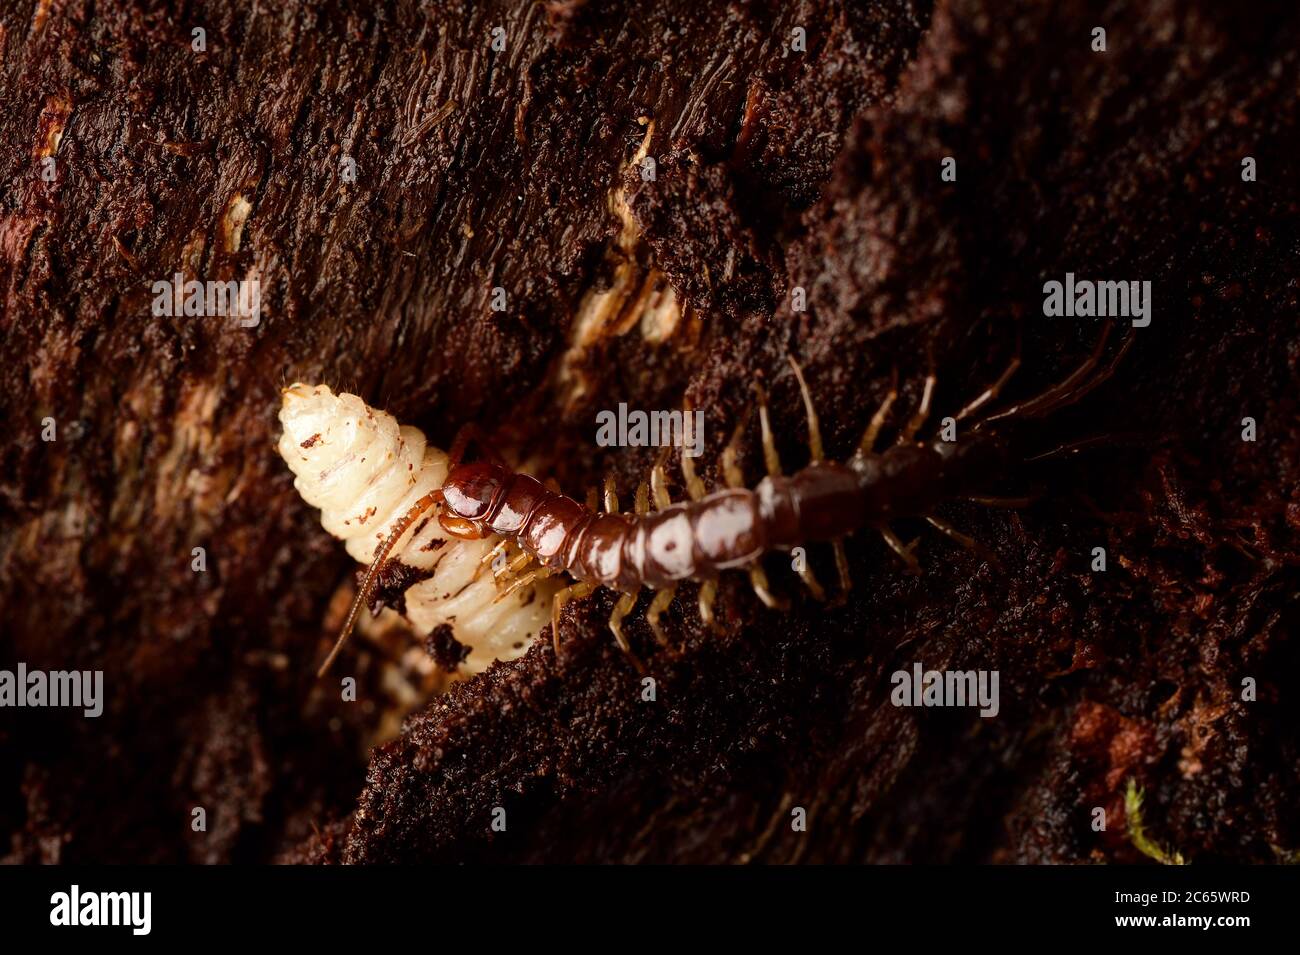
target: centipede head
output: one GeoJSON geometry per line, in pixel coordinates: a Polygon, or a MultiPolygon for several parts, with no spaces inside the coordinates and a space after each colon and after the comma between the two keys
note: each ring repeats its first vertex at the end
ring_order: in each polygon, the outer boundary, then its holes
{"type": "Polygon", "coordinates": [[[457,466],[449,473],[441,489],[444,506],[450,513],[468,520],[479,520],[486,517],[503,484],[501,468],[487,461],[477,461],[457,466]]]}
{"type": "Polygon", "coordinates": [[[469,523],[481,521],[487,517],[494,502],[504,486],[506,473],[500,465],[487,461],[476,461],[453,468],[445,480],[441,492],[444,509],[442,517],[444,528],[454,533],[453,529],[447,525],[447,521],[469,523]]]}

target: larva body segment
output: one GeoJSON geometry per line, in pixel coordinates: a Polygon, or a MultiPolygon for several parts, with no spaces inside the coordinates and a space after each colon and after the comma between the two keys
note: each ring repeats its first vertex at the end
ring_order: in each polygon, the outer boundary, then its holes
{"type": "MultiPolygon", "coordinates": [[[[325,385],[294,384],[283,391],[280,418],[283,430],[277,449],[296,476],[295,487],[306,502],[320,509],[322,526],[332,535],[344,541],[349,554],[360,563],[369,563],[395,523],[421,498],[441,486],[449,470],[447,453],[430,445],[419,429],[401,425],[390,415],[369,407],[357,395],[335,394],[325,385]]],[[[471,649],[462,666],[472,672],[482,671],[494,660],[516,659],[548,621],[550,598],[557,587],[546,578],[499,601],[500,589],[482,560],[498,541],[491,539],[472,541],[449,538],[431,512],[413,523],[397,542],[388,558],[414,570],[422,579],[404,591],[405,616],[419,633],[428,633],[441,624],[451,624],[457,640],[471,649]]]]}

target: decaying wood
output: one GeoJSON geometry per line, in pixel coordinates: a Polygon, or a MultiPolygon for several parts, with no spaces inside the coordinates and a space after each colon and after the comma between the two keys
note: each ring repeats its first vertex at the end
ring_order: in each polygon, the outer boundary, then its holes
{"type": "Polygon", "coordinates": [[[1112,3],[1106,56],[1088,49],[1095,14],[1075,3],[785,4],[382,3],[300,2],[280,4],[11,4],[0,15],[0,406],[7,429],[0,474],[0,666],[103,669],[109,699],[101,719],[25,710],[0,726],[0,820],[18,860],[516,859],[659,860],[1072,860],[1137,858],[1119,821],[1128,777],[1145,786],[1149,827],[1190,859],[1264,860],[1298,845],[1296,730],[1297,393],[1297,21],[1287,4],[1241,14],[1214,3],[1112,3]],[[876,542],[853,541],[854,599],[830,612],[800,599],[789,616],[763,611],[737,580],[722,587],[723,633],[705,633],[685,599],[664,616],[678,647],[655,655],[637,616],[629,631],[656,668],[656,704],[609,640],[607,595],[572,605],[563,668],[547,643],[437,699],[373,756],[361,746],[381,717],[383,659],[363,650],[342,663],[361,685],[358,704],[312,679],[350,563],[297,498],[274,448],[279,387],[297,379],[351,389],[445,442],[462,422],[478,419],[578,493],[611,470],[628,496],[654,450],[593,448],[593,411],[618,404],[707,407],[708,469],[760,379],[773,395],[785,461],[802,463],[802,426],[786,353],[805,365],[832,454],[845,455],[899,369],[907,403],[932,352],[944,407],[956,407],[997,374],[1024,320],[1024,395],[1064,374],[1090,347],[1094,326],[1041,318],[1041,283],[1066,273],[1153,281],[1156,318],[1106,389],[1043,428],[1044,444],[1140,426],[1151,440],[1068,462],[1035,505],[1009,513],[957,508],[948,517],[1000,553],[1004,572],[922,534],[923,578],[908,578],[876,542]],[[889,674],[920,659],[927,668],[997,668],[1003,676],[1000,718],[891,707],[889,674]],[[179,272],[187,279],[260,279],[260,323],[154,316],[151,284],[179,272]],[[618,320],[573,352],[576,313],[609,288],[664,293],[662,275],[684,317],[664,336],[618,320]],[[653,181],[632,163],[652,124],[653,181]],[[807,834],[775,822],[795,805],[808,809],[807,834]],[[1091,573],[1085,556],[1099,544],[1112,556],[1106,574],[1091,573]],[[489,830],[492,807],[508,808],[508,835],[489,830]],[[940,161],[957,157],[958,182],[940,182],[940,161]],[[1241,181],[1242,156],[1258,160],[1258,181],[1241,181]],[[790,312],[795,285],[808,291],[808,312],[790,312]],[[1244,416],[1258,421],[1258,442],[1240,440],[1244,416]],[[1096,805],[1112,819],[1104,834],[1089,826],[1096,805]],[[1244,676],[1258,679],[1258,700],[1241,701],[1244,676]],[[207,808],[207,832],[190,829],[193,808],[207,808]],[[791,52],[794,27],[807,29],[807,52],[791,52]]]}

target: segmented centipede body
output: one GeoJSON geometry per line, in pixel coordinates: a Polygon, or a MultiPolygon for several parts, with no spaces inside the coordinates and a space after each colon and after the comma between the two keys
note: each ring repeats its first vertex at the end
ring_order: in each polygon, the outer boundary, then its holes
{"type": "MultiPolygon", "coordinates": [[[[559,651],[560,610],[566,601],[605,587],[622,592],[609,624],[621,648],[631,653],[621,625],[644,586],[658,591],[646,612],[647,622],[661,643],[665,640],[659,620],[682,580],[700,581],[700,616],[711,625],[716,578],[725,570],[746,569],[757,596],[771,608],[784,605],[770,590],[760,559],[765,553],[822,541],[833,545],[842,593],[851,587],[843,538],[865,528],[874,528],[912,571],[920,568],[915,556],[888,527],[897,518],[918,517],[957,543],[996,563],[995,555],[933,513],[941,503],[958,497],[1003,507],[1018,501],[987,496],[988,483],[1019,464],[1078,449],[1076,444],[1027,458],[1001,425],[1011,421],[1042,417],[1078,400],[1110,376],[1132,343],[1131,333],[1109,361],[1102,362],[1111,325],[1105,325],[1091,354],[1071,375],[1041,393],[992,415],[975,415],[996,399],[1019,364],[1019,348],[1004,374],[954,416],[955,422],[971,419],[961,440],[917,439],[930,413],[936,377],[927,376],[917,408],[898,430],[895,444],[878,453],[876,443],[898,393],[893,388],[873,417],[856,451],[844,464],[825,460],[817,415],[801,368],[790,360],[806,406],[811,463],[790,476],[783,475],[761,389],[758,407],[767,475],[753,488],[746,487],[736,461],[743,420],[722,455],[722,468],[728,487],[708,495],[686,454],[681,460],[689,502],[671,502],[661,465],[651,472],[655,510],[651,511],[647,485],[640,485],[634,513],[621,513],[610,481],[606,483],[603,513],[510,469],[497,458],[461,463],[467,440],[457,439],[442,485],[418,497],[395,523],[394,538],[422,514],[436,508],[443,533],[469,542],[499,537],[498,550],[513,542],[522,553],[512,566],[539,565],[518,579],[516,587],[566,574],[575,581],[552,595],[552,633],[559,651]]],[[[805,561],[797,571],[816,599],[826,595],[805,561]]],[[[389,551],[381,547],[371,568],[372,576],[389,551]]],[[[356,610],[355,605],[338,643],[345,640],[356,610]]]]}
{"type": "Polygon", "coordinates": [[[768,475],[753,488],[729,488],[645,514],[599,513],[523,474],[516,474],[497,463],[477,462],[455,468],[441,490],[449,513],[519,544],[521,549],[544,565],[583,581],[629,593],[646,586],[658,589],[686,580],[709,580],[726,570],[747,567],[769,550],[789,550],[804,543],[831,542],[868,526],[882,524],[893,518],[926,513],[977,476],[991,477],[1005,463],[1004,444],[991,434],[976,444],[962,445],[962,453],[945,455],[937,445],[898,445],[881,454],[858,453],[846,464],[818,460],[790,476],[768,475]]]}
{"type": "MultiPolygon", "coordinates": [[[[917,560],[888,527],[890,520],[919,516],[953,540],[992,560],[992,554],[933,513],[941,503],[959,496],[996,504],[1014,503],[986,496],[988,484],[1019,463],[1022,457],[997,422],[1043,416],[1082,397],[1110,375],[1132,342],[1131,335],[1105,365],[1101,358],[1110,329],[1107,324],[1089,357],[1072,375],[1035,397],[972,423],[962,441],[916,439],[929,414],[935,376],[927,377],[919,404],[891,447],[878,453],[874,446],[897,393],[892,390],[870,423],[856,452],[843,464],[825,460],[816,412],[800,367],[791,361],[805,402],[812,462],[792,475],[783,476],[760,391],[759,414],[768,473],[753,489],[745,487],[735,461],[739,427],[722,457],[728,488],[706,495],[686,456],[681,457],[690,501],[672,504],[663,489],[662,471],[655,471],[657,512],[648,512],[643,488],[634,514],[619,513],[607,485],[606,513],[600,513],[494,461],[455,465],[435,497],[445,505],[440,519],[450,534],[471,537],[491,533],[513,541],[547,571],[564,571],[578,582],[557,596],[552,631],[558,634],[558,608],[566,597],[582,595],[601,585],[623,593],[610,625],[621,646],[628,647],[620,626],[642,586],[660,590],[647,612],[648,623],[662,641],[659,619],[680,580],[701,580],[700,615],[710,622],[714,579],[725,570],[746,568],[759,597],[770,606],[778,606],[758,561],[765,553],[817,542],[833,543],[842,591],[851,585],[842,539],[866,527],[876,528],[896,554],[915,570],[917,560]]],[[[1003,375],[955,416],[965,420],[996,398],[1019,364],[1019,351],[1003,375]]],[[[825,594],[806,565],[799,573],[817,599],[825,594]]]]}

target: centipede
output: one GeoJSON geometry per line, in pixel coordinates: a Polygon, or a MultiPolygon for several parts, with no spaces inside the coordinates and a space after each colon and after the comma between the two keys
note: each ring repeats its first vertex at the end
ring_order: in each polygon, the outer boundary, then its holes
{"type": "MultiPolygon", "coordinates": [[[[319,671],[323,675],[347,640],[389,554],[413,524],[433,510],[438,525],[450,539],[491,543],[485,559],[516,549],[509,568],[516,573],[506,593],[547,581],[564,583],[551,591],[551,631],[555,654],[560,659],[561,611],[567,603],[606,588],[619,594],[608,625],[619,648],[637,664],[623,626],[645,588],[655,592],[644,618],[658,643],[667,644],[661,619],[684,582],[698,583],[698,614],[707,629],[715,625],[713,606],[720,576],[731,571],[745,572],[758,599],[771,610],[787,609],[789,601],[774,592],[761,561],[765,555],[817,543],[831,546],[838,577],[838,601],[852,588],[845,538],[869,530],[879,535],[908,572],[920,573],[919,559],[890,526],[903,518],[922,520],[937,532],[996,566],[997,555],[935,513],[945,503],[958,500],[1002,508],[1023,506],[1032,499],[991,494],[990,487],[1015,468],[1082,451],[1099,441],[1096,437],[1046,450],[1027,450],[1012,424],[1046,417],[1080,400],[1112,376],[1133,343],[1132,329],[1107,358],[1112,323],[1106,322],[1089,354],[1069,375],[1034,395],[992,411],[1022,361],[1019,336],[1010,362],[996,379],[951,416],[963,430],[957,441],[921,434],[930,418],[938,378],[932,369],[921,382],[916,408],[898,425],[891,445],[878,447],[900,393],[897,372],[852,454],[842,462],[827,459],[814,400],[800,365],[789,357],[806,418],[809,463],[792,474],[784,474],[763,388],[755,386],[755,400],[766,475],[753,487],[747,486],[738,462],[741,436],[752,415],[742,415],[719,459],[725,487],[708,492],[688,454],[680,457],[686,500],[672,501],[662,457],[637,489],[633,511],[621,511],[612,479],[605,480],[603,509],[579,501],[504,463],[473,426],[463,429],[452,444],[444,481],[419,496],[397,520],[375,553],[336,642],[319,671]],[[471,443],[481,448],[478,459],[465,459],[471,443]]],[[[827,592],[805,560],[795,570],[814,600],[828,600],[827,592]]]]}

